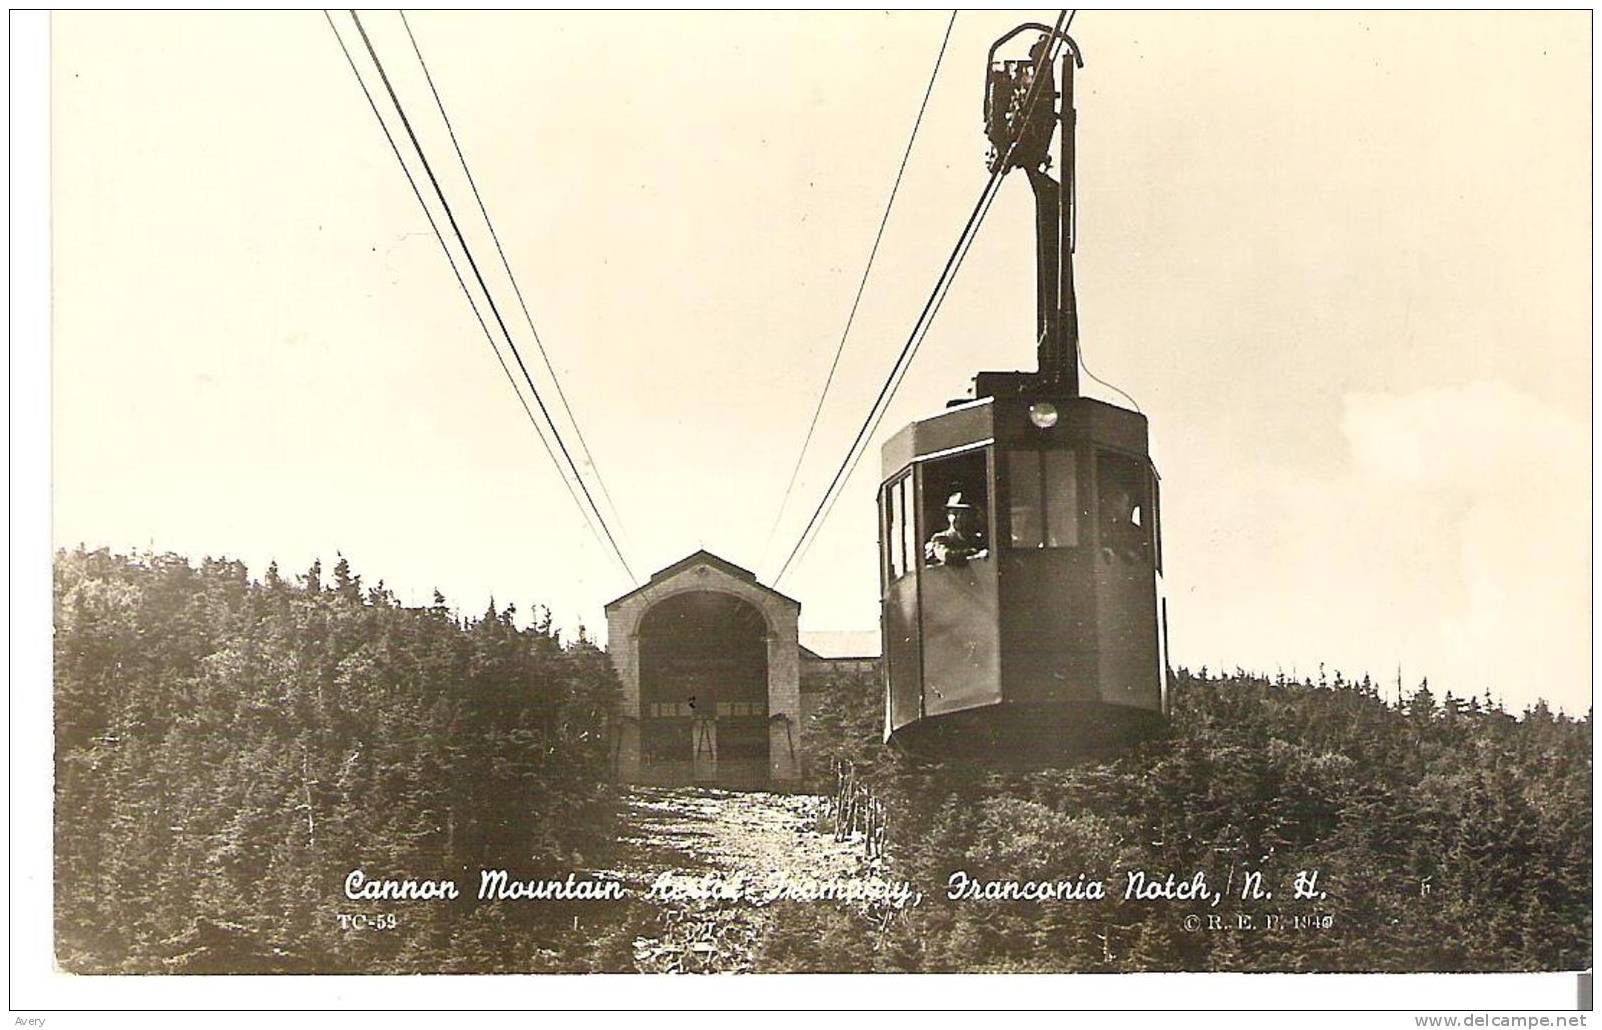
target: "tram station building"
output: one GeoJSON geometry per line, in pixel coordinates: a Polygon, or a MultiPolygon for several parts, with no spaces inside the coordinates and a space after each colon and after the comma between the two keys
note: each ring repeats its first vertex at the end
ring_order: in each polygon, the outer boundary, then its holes
{"type": "MultiPolygon", "coordinates": [[[[756,580],[755,574],[702,549],[652,575],[647,583],[605,605],[609,654],[623,686],[623,715],[613,739],[615,776],[621,782],[663,786],[702,784],[739,789],[783,788],[799,783],[804,774],[802,740],[810,710],[803,681],[813,686],[834,664],[800,645],[798,627],[801,603],[756,580]]],[[[873,659],[849,659],[841,670],[850,673],[873,659]]]]}

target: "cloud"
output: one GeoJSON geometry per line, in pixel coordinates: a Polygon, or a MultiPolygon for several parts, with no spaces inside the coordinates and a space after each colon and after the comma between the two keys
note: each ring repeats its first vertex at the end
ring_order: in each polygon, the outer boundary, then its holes
{"type": "Polygon", "coordinates": [[[1176,658],[1310,673],[1320,661],[1353,674],[1368,672],[1389,680],[1399,664],[1410,687],[1422,677],[1461,696],[1492,691],[1515,710],[1543,697],[1575,714],[1590,706],[1590,439],[1588,425],[1498,382],[1402,393],[1354,393],[1343,398],[1338,441],[1346,451],[1343,471],[1328,476],[1266,465],[1172,476],[1167,530],[1173,569],[1176,658]]]}
{"type": "Polygon", "coordinates": [[[1559,490],[1565,486],[1588,494],[1589,427],[1502,383],[1476,382],[1465,386],[1429,389],[1407,394],[1353,393],[1344,397],[1342,426],[1358,476],[1365,481],[1411,489],[1437,489],[1474,497],[1512,492],[1559,490]]]}

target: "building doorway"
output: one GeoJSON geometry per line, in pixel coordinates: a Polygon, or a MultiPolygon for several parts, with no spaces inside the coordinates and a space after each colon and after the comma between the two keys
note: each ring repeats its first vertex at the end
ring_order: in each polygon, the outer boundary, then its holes
{"type": "Polygon", "coordinates": [[[639,627],[640,736],[641,780],[664,785],[706,783],[732,787],[766,786],[769,772],[767,629],[765,618],[756,607],[730,594],[716,591],[690,591],[669,597],[646,612],[639,627]]]}

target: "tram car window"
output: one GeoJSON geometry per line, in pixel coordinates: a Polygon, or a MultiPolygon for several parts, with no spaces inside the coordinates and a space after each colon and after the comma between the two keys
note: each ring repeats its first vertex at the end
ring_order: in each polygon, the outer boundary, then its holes
{"type": "Polygon", "coordinates": [[[1076,547],[1079,542],[1080,507],[1075,452],[1068,449],[1047,450],[1012,450],[1007,453],[1007,475],[1009,487],[1009,545],[1014,549],[1076,547]]]}
{"type": "Polygon", "coordinates": [[[926,566],[957,565],[989,559],[989,532],[988,449],[980,448],[946,458],[925,462],[922,467],[922,523],[925,540],[923,558],[926,566]]]}
{"type": "Polygon", "coordinates": [[[912,570],[917,536],[912,516],[914,510],[912,477],[909,472],[885,488],[882,502],[884,525],[885,555],[887,582],[894,582],[912,570]]]}
{"type": "Polygon", "coordinates": [[[1151,562],[1153,521],[1150,500],[1150,481],[1146,463],[1116,452],[1102,451],[1097,458],[1097,478],[1099,498],[1099,537],[1104,557],[1129,562],[1151,562]]]}
{"type": "Polygon", "coordinates": [[[1148,533],[1153,553],[1154,567],[1157,573],[1161,574],[1163,570],[1162,555],[1162,543],[1160,527],[1160,492],[1158,479],[1154,469],[1147,469],[1147,480],[1149,484],[1150,515],[1148,533]]]}
{"type": "Polygon", "coordinates": [[[899,486],[900,492],[900,509],[902,513],[899,531],[903,573],[910,572],[916,563],[919,549],[919,538],[915,518],[916,507],[915,500],[915,489],[913,477],[909,474],[901,479],[899,486]]]}

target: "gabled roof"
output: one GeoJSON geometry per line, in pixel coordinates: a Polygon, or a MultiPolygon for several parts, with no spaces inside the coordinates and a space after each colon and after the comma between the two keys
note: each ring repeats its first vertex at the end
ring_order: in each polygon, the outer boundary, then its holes
{"type": "Polygon", "coordinates": [[[757,581],[755,573],[726,560],[704,549],[700,549],[680,560],[652,574],[647,583],[607,603],[604,607],[610,609],[655,585],[671,579],[696,566],[704,564],[720,571],[734,578],[742,580],[799,608],[801,603],[768,586],[757,581]]]}

